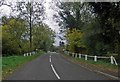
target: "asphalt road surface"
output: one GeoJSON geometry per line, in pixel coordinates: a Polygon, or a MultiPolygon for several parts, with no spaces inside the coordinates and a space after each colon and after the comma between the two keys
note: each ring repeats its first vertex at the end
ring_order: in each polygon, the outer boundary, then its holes
{"type": "Polygon", "coordinates": [[[84,68],[79,65],[73,63],[67,60],[59,54],[58,53],[54,53],[50,52],[51,53],[48,53],[39,57],[32,61],[24,65],[19,69],[17,70],[12,74],[8,77],[7,76],[6,80],[108,80],[108,78],[95,72],[89,70],[84,68]]]}

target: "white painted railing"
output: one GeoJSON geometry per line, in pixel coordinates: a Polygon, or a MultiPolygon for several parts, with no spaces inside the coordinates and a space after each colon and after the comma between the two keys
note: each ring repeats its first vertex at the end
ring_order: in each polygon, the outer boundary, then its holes
{"type": "Polygon", "coordinates": [[[35,54],[37,52],[31,52],[27,53],[24,53],[24,56],[30,56],[35,54]]]}
{"type": "Polygon", "coordinates": [[[93,56],[82,54],[73,53],[66,51],[64,52],[69,55],[70,54],[72,54],[73,57],[78,58],[82,58],[83,55],[86,61],[87,59],[88,61],[88,57],[91,58],[93,58],[96,63],[99,57],[100,60],[101,59],[110,59],[111,64],[119,65],[118,64],[116,60],[113,56],[108,57],[102,56],[93,56]]]}

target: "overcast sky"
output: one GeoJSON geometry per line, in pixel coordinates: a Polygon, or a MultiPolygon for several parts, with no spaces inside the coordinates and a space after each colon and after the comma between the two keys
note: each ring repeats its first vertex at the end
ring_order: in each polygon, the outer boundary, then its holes
{"type": "MultiPolygon", "coordinates": [[[[59,34],[59,30],[60,28],[56,22],[56,21],[53,20],[53,15],[57,12],[53,10],[50,6],[54,7],[55,5],[56,4],[52,3],[52,0],[45,0],[45,1],[44,5],[46,10],[45,9],[46,14],[46,18],[43,22],[47,24],[54,32],[55,30],[56,36],[54,45],[58,46],[59,44],[59,40],[60,42],[59,36],[63,36],[59,34]]],[[[4,5],[0,7],[1,15],[0,13],[1,17],[2,15],[6,15],[9,16],[10,15],[12,11],[11,12],[11,8],[7,7],[9,6],[4,5]]],[[[16,2],[16,0],[5,0],[10,2],[13,1],[11,2],[16,2]]],[[[23,0],[18,0],[21,1],[23,0]]],[[[25,1],[26,1],[27,0],[25,0],[25,1]]],[[[34,0],[32,0],[32,1],[33,1],[34,0]]],[[[35,0],[35,1],[36,1],[37,0],[35,0]]]]}
{"type": "Polygon", "coordinates": [[[56,22],[56,21],[53,20],[53,15],[57,12],[55,11],[51,8],[51,6],[55,6],[55,4],[51,2],[53,1],[51,0],[46,0],[46,3],[44,5],[46,9],[46,12],[45,10],[47,17],[47,18],[44,22],[49,25],[49,27],[53,29],[56,33],[56,36],[54,45],[59,46],[59,40],[60,42],[59,36],[62,36],[59,34],[59,30],[60,28],[56,22]]]}

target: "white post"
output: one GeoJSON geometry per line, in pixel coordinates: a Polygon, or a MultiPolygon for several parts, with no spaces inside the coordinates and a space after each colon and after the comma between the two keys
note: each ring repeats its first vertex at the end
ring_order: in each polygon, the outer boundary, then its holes
{"type": "Polygon", "coordinates": [[[113,58],[113,59],[115,63],[115,65],[119,65],[118,64],[114,57],[113,58]]]}
{"type": "Polygon", "coordinates": [[[28,52],[27,55],[28,57],[28,52]]]}
{"type": "Polygon", "coordinates": [[[81,54],[79,54],[79,58],[81,58],[81,54]]]}
{"type": "Polygon", "coordinates": [[[26,56],[25,52],[24,55],[25,56],[26,56]]]}
{"type": "Polygon", "coordinates": [[[94,56],[94,61],[97,62],[97,56],[94,56]]]}
{"type": "Polygon", "coordinates": [[[30,55],[31,57],[31,53],[30,51],[30,55]]]}
{"type": "Polygon", "coordinates": [[[113,56],[111,56],[111,64],[114,64],[113,60],[113,56]]]}
{"type": "Polygon", "coordinates": [[[73,58],[74,57],[74,53],[72,53],[73,58]]]}
{"type": "Polygon", "coordinates": [[[87,60],[87,55],[85,55],[85,60],[87,60]]]}
{"type": "Polygon", "coordinates": [[[77,59],[77,52],[75,56],[77,59]]]}

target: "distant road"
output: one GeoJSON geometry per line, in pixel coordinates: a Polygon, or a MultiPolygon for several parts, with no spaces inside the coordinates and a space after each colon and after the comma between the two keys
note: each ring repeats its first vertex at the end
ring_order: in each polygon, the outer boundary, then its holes
{"type": "Polygon", "coordinates": [[[82,67],[67,60],[60,55],[61,54],[55,53],[48,53],[44,55],[43,55],[32,61],[24,65],[19,69],[17,70],[11,75],[7,78],[5,79],[8,80],[108,80],[108,78],[94,72],[86,69],[82,67]]]}

